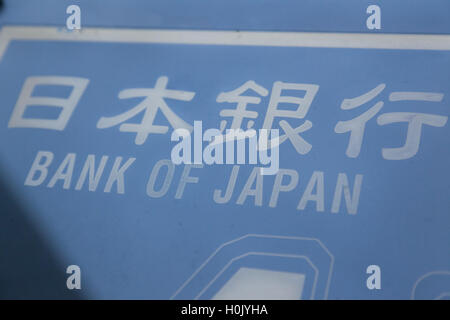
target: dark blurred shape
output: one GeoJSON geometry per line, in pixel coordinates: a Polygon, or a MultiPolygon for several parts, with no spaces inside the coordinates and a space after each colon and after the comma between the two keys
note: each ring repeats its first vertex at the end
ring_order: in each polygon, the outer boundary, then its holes
{"type": "Polygon", "coordinates": [[[65,273],[65,266],[58,262],[57,258],[48,246],[43,234],[32,223],[27,216],[33,212],[26,212],[16,197],[12,193],[0,171],[0,224],[1,228],[0,237],[0,299],[82,299],[82,292],[75,290],[68,290],[66,286],[66,280],[69,275],[65,273]]]}

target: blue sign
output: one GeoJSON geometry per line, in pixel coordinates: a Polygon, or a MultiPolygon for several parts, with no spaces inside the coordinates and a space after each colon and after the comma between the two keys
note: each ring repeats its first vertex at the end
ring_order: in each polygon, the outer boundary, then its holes
{"type": "MultiPolygon", "coordinates": [[[[448,298],[450,271],[450,221],[449,172],[450,37],[429,35],[208,31],[83,28],[72,32],[56,27],[3,27],[0,35],[0,64],[0,146],[3,187],[19,199],[22,215],[4,214],[2,238],[34,242],[39,236],[17,234],[21,218],[45,235],[46,249],[36,244],[36,259],[48,260],[36,268],[53,270],[45,264],[53,261],[64,273],[67,265],[79,266],[82,276],[82,298],[208,299],[331,299],[448,298]],[[264,148],[258,143],[258,158],[253,162],[236,152],[230,159],[225,134],[229,129],[253,130],[260,136],[266,130],[278,129],[278,137],[268,136],[270,144],[264,148]],[[224,134],[225,138],[212,153],[207,131],[224,134]],[[192,135],[190,141],[177,131],[192,135]],[[174,155],[188,161],[174,162],[174,155]]],[[[17,290],[4,293],[5,297],[25,295],[32,281],[12,279],[4,282],[17,290]]],[[[3,278],[29,256],[9,260],[7,255],[0,266],[3,278]]],[[[58,290],[67,292],[66,282],[56,276],[38,281],[58,283],[58,290]]],[[[9,257],[18,256],[21,246],[7,248],[9,257]]]]}

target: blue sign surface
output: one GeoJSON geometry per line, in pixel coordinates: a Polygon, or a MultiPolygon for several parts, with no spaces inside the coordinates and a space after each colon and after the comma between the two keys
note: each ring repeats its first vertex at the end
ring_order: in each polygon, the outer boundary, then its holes
{"type": "MultiPolygon", "coordinates": [[[[449,160],[450,48],[448,35],[435,40],[422,36],[383,36],[332,34],[110,29],[86,28],[76,33],[53,27],[3,27],[1,36],[0,85],[0,148],[3,185],[19,200],[24,219],[37,228],[63,271],[69,265],[80,265],[83,277],[82,298],[202,299],[248,297],[297,299],[446,298],[450,289],[450,183],[449,160]],[[203,129],[279,129],[279,169],[275,174],[261,175],[260,164],[172,164],[171,155],[176,142],[170,140],[176,128],[192,129],[195,121],[201,121],[203,129]],[[377,265],[381,271],[381,290],[369,290],[367,267],[377,265]]],[[[6,274],[27,260],[19,245],[8,247],[0,268],[5,288],[15,287],[17,291],[5,291],[4,296],[36,295],[30,280],[6,279],[6,274]]],[[[3,240],[20,238],[18,218],[4,214],[3,240]]],[[[53,283],[64,293],[66,282],[55,277],[38,281],[53,283]]],[[[42,263],[35,268],[51,269],[42,263]]]]}

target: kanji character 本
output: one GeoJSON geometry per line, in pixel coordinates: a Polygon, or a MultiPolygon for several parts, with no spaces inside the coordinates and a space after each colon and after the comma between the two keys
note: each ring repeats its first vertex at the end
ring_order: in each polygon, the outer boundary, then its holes
{"type": "Polygon", "coordinates": [[[35,128],[57,130],[61,131],[64,130],[73,112],[90,80],[84,78],[74,77],[46,76],[34,76],[26,79],[8,124],[8,128],[35,128]],[[66,86],[73,87],[68,98],[63,98],[39,96],[31,96],[36,86],[66,86]],[[56,119],[51,119],[31,117],[24,117],[27,108],[35,108],[38,106],[48,106],[61,108],[61,111],[56,119]]]}
{"type": "Polygon", "coordinates": [[[118,96],[121,99],[144,97],[144,99],[135,107],[128,111],[113,117],[101,117],[97,123],[97,128],[101,129],[111,127],[123,122],[135,116],[144,110],[144,114],[141,123],[124,123],[118,128],[122,132],[132,132],[136,133],[135,144],[140,145],[145,142],[149,134],[153,133],[158,134],[166,134],[169,126],[155,125],[154,122],[158,109],[162,112],[174,130],[180,128],[187,129],[190,133],[194,128],[174,113],[166,103],[164,99],[171,99],[185,101],[190,101],[195,97],[195,92],[182,91],[167,89],[168,77],[162,76],[157,79],[156,84],[154,88],[140,88],[126,89],[121,91],[118,96]]]}

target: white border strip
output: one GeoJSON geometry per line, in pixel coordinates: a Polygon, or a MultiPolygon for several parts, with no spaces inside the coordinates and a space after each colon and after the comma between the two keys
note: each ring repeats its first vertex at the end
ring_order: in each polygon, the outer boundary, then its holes
{"type": "Polygon", "coordinates": [[[450,35],[400,34],[337,33],[285,32],[222,31],[163,30],[149,29],[126,29],[104,28],[84,28],[78,31],[68,31],[64,28],[60,27],[26,26],[4,26],[0,33],[0,61],[11,40],[71,41],[90,42],[146,43],[177,44],[208,45],[241,46],[297,47],[326,48],[394,49],[399,50],[450,50],[450,35]]]}

